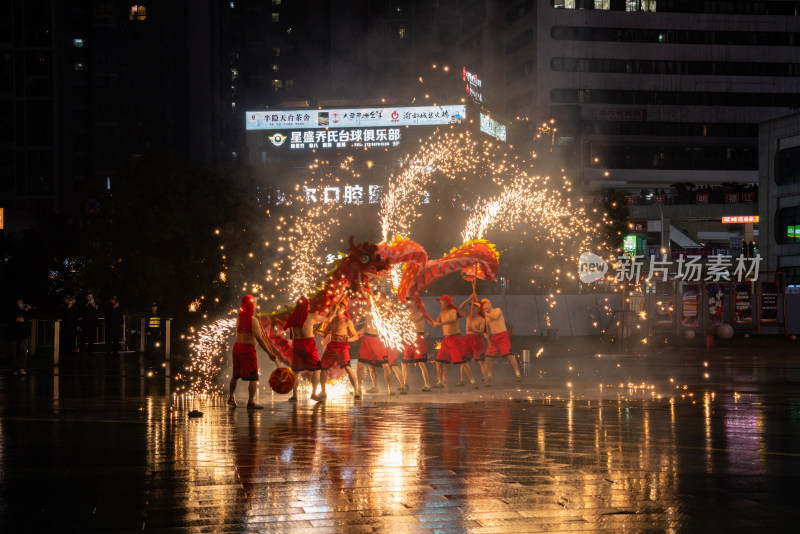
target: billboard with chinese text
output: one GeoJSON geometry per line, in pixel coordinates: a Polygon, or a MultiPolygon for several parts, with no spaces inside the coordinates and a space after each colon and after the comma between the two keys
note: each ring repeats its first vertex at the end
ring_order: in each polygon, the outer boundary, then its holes
{"type": "Polygon", "coordinates": [[[376,108],[342,109],[251,111],[246,111],[246,130],[286,130],[340,128],[391,127],[424,125],[430,126],[462,123],[466,116],[466,105],[444,105],[442,106],[394,107],[376,108]]]}

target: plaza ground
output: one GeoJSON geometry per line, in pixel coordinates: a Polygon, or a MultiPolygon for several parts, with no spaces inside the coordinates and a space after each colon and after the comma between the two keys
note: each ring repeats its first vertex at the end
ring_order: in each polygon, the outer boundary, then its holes
{"type": "Polygon", "coordinates": [[[781,338],[721,339],[712,351],[693,343],[653,338],[630,352],[595,340],[564,340],[530,344],[531,362],[523,365],[524,380],[517,384],[507,362],[495,364],[495,384],[475,390],[455,386],[456,370],[450,367],[447,390],[421,393],[418,370],[412,371],[411,395],[387,396],[384,389],[357,402],[347,392],[320,405],[304,399],[296,406],[262,388],[263,410],[229,409],[221,396],[203,402],[171,396],[172,381],[163,377],[120,376],[119,366],[101,357],[58,377],[43,368],[26,377],[0,375],[0,532],[393,532],[794,532],[800,515],[795,496],[800,472],[800,344],[781,338]],[[203,411],[203,417],[189,418],[192,409],[203,411]]]}

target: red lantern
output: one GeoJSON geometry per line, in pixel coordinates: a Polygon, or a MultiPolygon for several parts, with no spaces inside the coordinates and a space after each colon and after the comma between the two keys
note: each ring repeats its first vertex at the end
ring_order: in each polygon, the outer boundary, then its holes
{"type": "Polygon", "coordinates": [[[270,376],[269,381],[269,385],[276,393],[283,394],[289,393],[294,387],[296,378],[291,369],[287,367],[279,367],[274,370],[270,376]]]}

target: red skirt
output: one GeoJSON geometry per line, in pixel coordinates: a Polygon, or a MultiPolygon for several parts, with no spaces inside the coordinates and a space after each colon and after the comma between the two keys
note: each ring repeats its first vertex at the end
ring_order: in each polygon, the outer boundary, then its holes
{"type": "Polygon", "coordinates": [[[233,347],[233,357],[232,355],[233,370],[232,374],[233,378],[239,378],[243,380],[254,381],[258,381],[259,375],[257,360],[256,347],[253,345],[239,343],[235,343],[233,347]]]}
{"type": "Polygon", "coordinates": [[[493,335],[490,337],[487,350],[485,355],[492,357],[499,357],[511,354],[511,348],[510,339],[508,331],[504,331],[493,335]]]}
{"type": "Polygon", "coordinates": [[[484,348],[483,336],[476,334],[468,333],[470,334],[465,335],[463,339],[464,352],[473,359],[477,361],[483,361],[485,349],[484,348]]]}
{"type": "Polygon", "coordinates": [[[294,339],[292,343],[292,370],[297,372],[304,371],[314,371],[322,368],[316,344],[314,338],[304,338],[302,339],[294,339]]]}
{"type": "Polygon", "coordinates": [[[417,332],[415,342],[406,346],[404,350],[404,362],[409,363],[427,362],[427,341],[424,335],[417,332]]]}
{"type": "Polygon", "coordinates": [[[442,341],[441,346],[437,354],[436,362],[459,364],[468,361],[464,354],[462,339],[459,333],[445,337],[442,341]]]}
{"type": "Polygon", "coordinates": [[[341,367],[349,367],[350,363],[350,357],[349,352],[350,344],[344,340],[340,342],[332,342],[328,343],[321,360],[321,365],[322,369],[328,369],[335,364],[341,367]]]}
{"type": "Polygon", "coordinates": [[[381,366],[389,363],[389,356],[386,348],[377,336],[368,335],[364,335],[361,340],[358,358],[360,362],[366,363],[375,366],[381,366]]]}

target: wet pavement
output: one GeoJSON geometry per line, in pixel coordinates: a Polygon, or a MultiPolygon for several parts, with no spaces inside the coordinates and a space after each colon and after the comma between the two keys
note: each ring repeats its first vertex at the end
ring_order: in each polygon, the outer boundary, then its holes
{"type": "MultiPolygon", "coordinates": [[[[263,412],[227,408],[222,397],[200,402],[170,396],[171,381],[162,377],[79,374],[56,377],[42,371],[23,378],[0,373],[0,532],[242,532],[667,532],[795,532],[800,513],[796,498],[800,471],[800,345],[784,341],[769,347],[753,339],[708,350],[695,347],[649,347],[646,354],[593,353],[592,348],[546,347],[524,367],[524,380],[517,384],[507,362],[496,364],[494,385],[476,390],[449,385],[445,391],[420,392],[419,371],[413,370],[410,396],[367,395],[359,402],[344,392],[320,405],[303,399],[297,406],[262,389],[263,412]],[[202,410],[202,418],[187,417],[191,409],[202,410]]],[[[453,367],[447,380],[457,382],[453,367]]]]}

